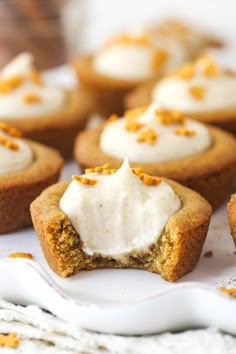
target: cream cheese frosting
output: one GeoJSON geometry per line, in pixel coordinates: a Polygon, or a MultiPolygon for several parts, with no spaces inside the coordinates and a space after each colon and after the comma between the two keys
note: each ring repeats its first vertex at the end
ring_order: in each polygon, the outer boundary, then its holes
{"type": "Polygon", "coordinates": [[[33,153],[30,147],[21,139],[19,137],[15,137],[2,130],[0,125],[0,174],[5,174],[23,170],[29,166],[33,161],[33,153]]]}
{"type": "Polygon", "coordinates": [[[148,37],[145,33],[141,34],[129,32],[128,34],[115,38],[104,45],[105,46],[96,52],[93,61],[93,66],[96,71],[104,75],[115,78],[129,80],[139,80],[146,79],[152,76],[156,73],[163,72],[174,69],[186,61],[186,53],[183,47],[173,40],[153,37],[148,37]]]}
{"type": "MultiPolygon", "coordinates": [[[[226,71],[219,69],[210,57],[199,60],[192,66],[194,73],[188,77],[183,77],[177,73],[174,75],[170,75],[158,82],[153,89],[152,94],[152,100],[160,103],[163,108],[170,109],[179,110],[183,112],[199,112],[219,110],[236,106],[236,76],[226,71]],[[211,75],[205,73],[205,69],[211,65],[214,69],[215,68],[211,75]],[[191,91],[193,89],[203,92],[200,96],[193,95],[191,91]]],[[[184,68],[179,71],[183,73],[184,68]]]]}
{"type": "Polygon", "coordinates": [[[35,71],[33,65],[33,56],[27,53],[23,53],[18,56],[4,68],[0,72],[0,118],[5,120],[8,119],[29,118],[49,114],[61,109],[65,103],[66,96],[64,89],[57,87],[49,86],[43,83],[36,83],[32,78],[32,73],[35,71]],[[8,88],[9,84],[13,83],[12,87],[8,88]]]}
{"type": "MultiPolygon", "coordinates": [[[[157,103],[153,103],[146,111],[137,114],[136,117],[129,118],[129,116],[118,119],[106,125],[103,130],[100,136],[100,149],[108,155],[123,160],[126,156],[132,162],[146,163],[170,161],[179,159],[197,154],[206,150],[211,144],[211,139],[207,128],[202,124],[193,120],[184,118],[179,112],[164,112],[157,103]],[[162,118],[176,116],[182,117],[181,121],[163,122],[162,118]]],[[[131,112],[134,112],[139,110],[135,110],[131,112]]]]}
{"type": "Polygon", "coordinates": [[[60,201],[60,208],[66,214],[74,228],[79,233],[82,243],[82,250],[89,255],[97,255],[110,256],[113,258],[118,259],[133,251],[142,251],[147,249],[151,245],[156,242],[169,219],[181,206],[181,203],[174,191],[168,184],[160,180],[158,185],[148,185],[143,182],[140,177],[131,171],[127,159],[118,171],[112,174],[98,173],[92,173],[86,174],[80,177],[97,182],[93,185],[87,185],[74,180],[70,184],[62,197],[60,201]]]}

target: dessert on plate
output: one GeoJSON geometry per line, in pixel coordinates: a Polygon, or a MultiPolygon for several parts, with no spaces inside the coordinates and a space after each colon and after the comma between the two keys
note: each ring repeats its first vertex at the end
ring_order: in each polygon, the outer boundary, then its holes
{"type": "Polygon", "coordinates": [[[29,140],[22,139],[19,131],[0,121],[0,233],[5,233],[22,227],[31,224],[31,219],[29,209],[30,204],[43,189],[56,182],[58,179],[63,162],[63,159],[57,151],[53,149],[29,140]]]}
{"type": "Polygon", "coordinates": [[[23,53],[16,58],[0,71],[0,119],[21,130],[25,137],[32,139],[53,147],[59,150],[63,156],[70,157],[73,149],[73,141],[78,131],[84,127],[93,107],[91,96],[83,90],[70,90],[59,87],[46,84],[43,80],[39,72],[34,69],[33,62],[33,57],[27,53],[23,53]]]}
{"type": "Polygon", "coordinates": [[[130,109],[142,105],[148,104],[153,101],[159,102],[164,109],[177,110],[182,112],[193,118],[205,123],[218,126],[233,133],[236,133],[236,77],[235,73],[229,70],[225,70],[219,67],[210,55],[204,55],[197,60],[186,65],[175,71],[166,75],[163,79],[157,82],[151,82],[146,85],[141,86],[126,97],[126,107],[130,109]]]}
{"type": "Polygon", "coordinates": [[[205,197],[214,208],[220,205],[228,195],[234,176],[236,165],[236,140],[229,134],[215,127],[210,127],[189,118],[185,115],[177,111],[170,111],[163,109],[159,104],[155,103],[147,107],[126,111],[124,117],[119,119],[114,115],[104,124],[94,129],[89,129],[80,133],[76,139],[74,152],[76,160],[82,168],[93,167],[109,162],[112,168],[118,168],[126,156],[132,167],[142,167],[147,174],[164,177],[173,179],[186,186],[195,190],[205,197]]]}
{"type": "Polygon", "coordinates": [[[236,244],[236,194],[233,194],[231,197],[230,201],[227,206],[228,218],[230,226],[232,236],[233,236],[234,243],[236,244]]]}
{"type": "Polygon", "coordinates": [[[96,101],[97,105],[96,109],[101,114],[106,116],[112,113],[122,114],[124,109],[123,100],[125,95],[140,84],[145,82],[153,78],[160,78],[165,72],[176,68],[181,65],[189,59],[185,47],[174,39],[154,36],[148,34],[145,30],[138,31],[134,30],[114,37],[109,39],[91,55],[81,57],[74,60],[73,66],[78,77],[80,84],[91,92],[96,101]]]}
{"type": "Polygon", "coordinates": [[[82,270],[90,270],[100,268],[136,268],[158,273],[166,280],[174,281],[194,268],[200,256],[201,251],[207,232],[211,214],[211,208],[207,201],[195,192],[173,181],[147,175],[139,168],[131,169],[127,159],[118,170],[110,169],[108,163],[104,166],[90,169],[82,176],[73,176],[73,181],[58,183],[46,189],[31,205],[31,213],[34,226],[37,233],[45,256],[51,268],[62,277],[70,276],[82,270]]]}

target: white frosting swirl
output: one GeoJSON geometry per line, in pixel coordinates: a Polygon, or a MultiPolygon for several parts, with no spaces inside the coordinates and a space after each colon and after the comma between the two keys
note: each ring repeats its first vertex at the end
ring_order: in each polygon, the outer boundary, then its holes
{"type": "Polygon", "coordinates": [[[23,53],[17,57],[4,68],[0,73],[0,81],[19,75],[23,78],[23,83],[10,92],[4,93],[0,93],[0,118],[5,119],[30,118],[32,117],[41,116],[52,113],[61,109],[65,102],[66,95],[63,89],[58,87],[48,86],[46,84],[38,85],[30,80],[29,75],[33,68],[33,57],[27,53],[23,53]],[[24,95],[29,93],[39,97],[39,102],[27,103],[23,100],[24,95]]]}
{"type": "MultiPolygon", "coordinates": [[[[162,73],[174,69],[186,61],[186,51],[182,46],[173,40],[160,38],[159,39],[149,38],[149,43],[145,44],[125,43],[117,43],[115,42],[100,50],[95,55],[93,61],[93,66],[96,71],[104,75],[115,78],[129,80],[140,80],[149,78],[158,72],[162,73]],[[153,58],[158,49],[166,52],[167,56],[161,65],[153,68],[152,64],[153,58]]],[[[135,34],[130,34],[131,38],[136,38],[135,34]]]]}
{"type": "Polygon", "coordinates": [[[100,147],[102,151],[108,155],[122,160],[126,157],[133,162],[147,163],[169,161],[179,159],[197,154],[207,149],[211,145],[211,140],[207,128],[202,124],[190,119],[185,119],[184,128],[194,130],[195,134],[192,136],[177,135],[173,133],[175,129],[179,127],[179,124],[163,125],[158,122],[155,115],[155,110],[160,108],[157,104],[152,104],[147,111],[135,119],[136,122],[144,123],[145,124],[142,128],[135,132],[130,132],[125,129],[125,124],[127,120],[125,118],[121,118],[107,125],[103,130],[100,137],[100,147]],[[153,145],[136,141],[139,134],[148,129],[152,129],[157,135],[157,139],[153,145]]]}
{"type": "Polygon", "coordinates": [[[173,76],[167,77],[158,82],[153,89],[152,94],[152,100],[160,103],[163,108],[185,112],[200,112],[224,109],[236,106],[236,77],[219,70],[216,76],[210,77],[205,76],[197,66],[196,71],[193,77],[187,79],[183,79],[173,76]],[[204,91],[203,98],[199,100],[195,99],[190,93],[189,88],[193,86],[201,87],[204,91]]]}
{"type": "Polygon", "coordinates": [[[151,245],[156,242],[169,219],[181,206],[180,200],[171,187],[163,181],[158,186],[149,186],[144,184],[139,177],[132,173],[127,160],[125,161],[120,169],[115,173],[111,175],[99,174],[97,173],[84,175],[85,177],[97,180],[96,184],[92,186],[83,184],[76,181],[72,181],[60,201],[60,208],[67,216],[73,226],[80,235],[82,242],[82,248],[84,252],[90,255],[99,254],[99,255],[108,256],[118,259],[133,251],[145,250],[151,245]]]}
{"type": "Polygon", "coordinates": [[[29,166],[33,161],[33,154],[31,149],[23,140],[19,138],[15,138],[0,130],[0,136],[7,137],[5,138],[9,139],[18,145],[18,149],[17,150],[13,150],[4,146],[0,144],[0,174],[5,174],[23,170],[29,166]]]}

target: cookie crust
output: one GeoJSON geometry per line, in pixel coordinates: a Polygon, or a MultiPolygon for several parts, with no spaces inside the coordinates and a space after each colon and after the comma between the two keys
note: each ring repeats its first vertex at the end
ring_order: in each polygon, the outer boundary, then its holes
{"type": "Polygon", "coordinates": [[[25,137],[55,148],[66,158],[71,157],[73,152],[73,142],[78,132],[84,128],[89,117],[93,109],[93,101],[90,94],[84,90],[72,91],[66,91],[66,102],[64,107],[59,111],[54,112],[45,116],[39,116],[30,118],[10,119],[2,120],[21,131],[25,137]]]}
{"type": "Polygon", "coordinates": [[[34,160],[32,164],[23,170],[11,173],[0,175],[0,233],[5,233],[23,227],[32,223],[29,210],[30,203],[46,188],[57,181],[63,164],[63,160],[60,154],[56,150],[28,140],[25,140],[32,150],[34,155],[34,160]]]}
{"type": "MultiPolygon", "coordinates": [[[[124,110],[124,98],[126,94],[134,89],[141,84],[148,80],[124,80],[110,77],[103,75],[99,73],[94,70],[92,65],[93,55],[81,57],[73,61],[73,67],[80,83],[82,87],[88,90],[93,96],[96,103],[96,111],[102,115],[106,117],[114,113],[121,115],[124,110]]],[[[160,77],[161,74],[157,74],[156,79],[160,77]]]]}
{"type": "Polygon", "coordinates": [[[229,223],[231,231],[231,234],[233,238],[235,244],[236,246],[236,194],[233,194],[231,197],[230,201],[227,206],[227,210],[229,223]]]}
{"type": "MultiPolygon", "coordinates": [[[[156,163],[148,163],[130,162],[131,167],[142,167],[147,174],[173,179],[182,184],[190,188],[195,190],[208,200],[214,209],[224,202],[230,190],[236,169],[236,140],[229,134],[219,129],[212,127],[208,127],[212,140],[212,144],[208,150],[196,155],[172,161],[156,163]]],[[[122,161],[106,154],[100,149],[99,144],[100,135],[102,131],[103,127],[97,127],[99,128],[87,130],[78,135],[75,144],[74,154],[77,162],[83,168],[94,167],[102,165],[107,162],[111,163],[112,168],[120,168],[122,161]]]]}
{"type": "MultiPolygon", "coordinates": [[[[210,124],[216,126],[232,133],[236,135],[236,103],[235,106],[225,108],[225,109],[207,111],[203,112],[184,112],[185,116],[187,116],[206,124],[210,124]]],[[[126,109],[132,109],[140,106],[149,105],[152,101],[152,96],[151,98],[153,88],[157,84],[157,80],[151,80],[143,85],[141,85],[126,95],[124,101],[124,105],[126,109]]]]}
{"type": "Polygon", "coordinates": [[[31,205],[31,212],[33,223],[46,259],[53,271],[62,277],[67,277],[77,273],[81,270],[90,270],[100,268],[128,268],[143,269],[151,272],[158,273],[165,279],[169,281],[174,281],[194,268],[199,259],[208,229],[211,213],[211,208],[207,201],[195,192],[170,180],[164,179],[167,183],[171,185],[179,197],[182,203],[182,208],[172,216],[167,223],[162,233],[155,243],[147,250],[130,255],[123,260],[118,261],[110,257],[104,257],[100,255],[96,255],[90,256],[83,252],[80,237],[65,214],[59,209],[59,202],[69,183],[70,182],[60,182],[46,189],[40,196],[35,199],[31,205]]]}

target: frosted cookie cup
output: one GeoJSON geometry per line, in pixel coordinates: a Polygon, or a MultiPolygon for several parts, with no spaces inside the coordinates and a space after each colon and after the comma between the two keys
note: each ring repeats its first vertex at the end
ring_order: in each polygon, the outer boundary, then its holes
{"type": "Polygon", "coordinates": [[[172,181],[146,175],[139,169],[131,170],[127,160],[117,172],[107,166],[89,170],[85,175],[72,177],[74,181],[58,183],[45,190],[31,205],[32,220],[45,256],[51,268],[61,277],[66,277],[75,274],[81,270],[90,270],[100,268],[133,268],[145,270],[160,274],[163,278],[169,281],[174,281],[194,268],[200,256],[201,251],[207,232],[211,214],[211,208],[207,201],[195,192],[172,181]]]}
{"type": "Polygon", "coordinates": [[[20,133],[15,129],[10,127],[4,123],[0,121],[0,233],[5,233],[31,224],[31,219],[29,209],[30,204],[41,191],[57,181],[64,161],[57,151],[53,149],[32,141],[20,138],[20,133]]]}
{"type": "Polygon", "coordinates": [[[156,103],[147,108],[145,107],[126,112],[124,117],[120,118],[113,116],[103,125],[94,129],[87,130],[78,135],[74,148],[75,159],[82,168],[92,167],[105,164],[108,160],[113,168],[119,168],[123,159],[127,156],[132,167],[142,167],[145,173],[155,176],[162,176],[173,179],[184,185],[197,191],[209,201],[213,208],[218,207],[226,198],[231,188],[236,166],[236,141],[231,135],[219,129],[206,126],[185,116],[181,112],[163,110],[156,103]]]}

